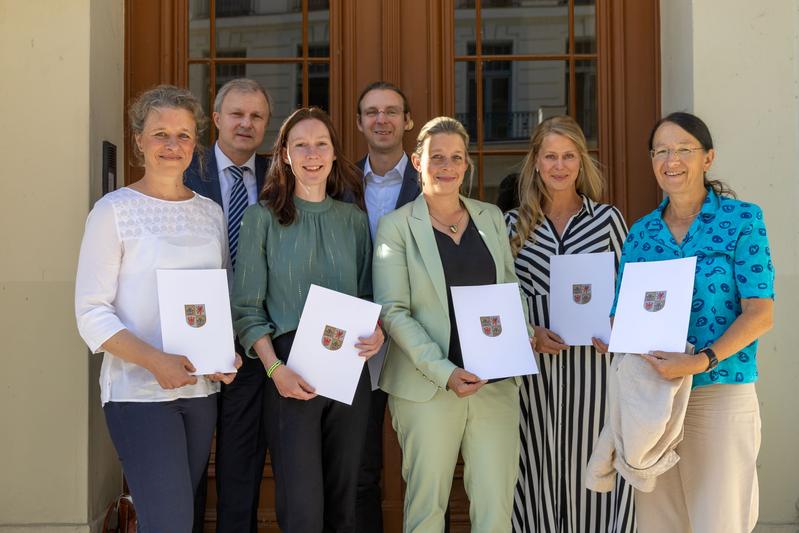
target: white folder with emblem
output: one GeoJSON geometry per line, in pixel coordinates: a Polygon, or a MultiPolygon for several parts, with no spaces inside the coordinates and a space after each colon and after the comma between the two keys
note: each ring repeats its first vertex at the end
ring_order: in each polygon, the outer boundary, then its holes
{"type": "Polygon", "coordinates": [[[627,263],[623,272],[609,346],[609,351],[644,354],[654,351],[684,352],[685,348],[692,304],[696,257],[661,261],[627,263]]]}
{"type": "Polygon", "coordinates": [[[534,374],[539,372],[529,339],[529,335],[520,296],[518,283],[504,283],[488,285],[456,287],[451,288],[452,299],[458,330],[465,369],[483,379],[494,379],[534,374]]]}
{"type": "Polygon", "coordinates": [[[289,356],[287,366],[296,372],[313,387],[319,395],[351,405],[365,362],[355,345],[360,337],[370,337],[374,332],[381,309],[380,305],[316,285],[311,285],[304,307],[289,356]]]}
{"type": "Polygon", "coordinates": [[[205,375],[217,372],[230,373],[235,371],[235,352],[227,273],[225,269],[177,270],[156,270],[163,351],[186,356],[196,368],[195,375],[205,375]]]}
{"type": "Polygon", "coordinates": [[[572,346],[591,345],[593,336],[607,343],[611,332],[609,313],[613,302],[615,285],[614,252],[559,255],[550,256],[549,329],[562,338],[565,344],[572,346]]]}

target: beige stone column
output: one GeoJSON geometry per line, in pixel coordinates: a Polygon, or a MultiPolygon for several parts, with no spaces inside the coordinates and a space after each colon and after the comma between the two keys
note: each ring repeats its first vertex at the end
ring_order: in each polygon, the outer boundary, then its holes
{"type": "Polygon", "coordinates": [[[98,390],[99,356],[90,356],[75,328],[73,297],[76,262],[86,214],[101,192],[101,141],[116,143],[122,161],[123,73],[124,67],[123,0],[0,0],[0,185],[0,361],[4,370],[0,374],[0,532],[86,532],[98,529],[96,523],[110,497],[120,489],[120,469],[101,415],[98,390]]]}

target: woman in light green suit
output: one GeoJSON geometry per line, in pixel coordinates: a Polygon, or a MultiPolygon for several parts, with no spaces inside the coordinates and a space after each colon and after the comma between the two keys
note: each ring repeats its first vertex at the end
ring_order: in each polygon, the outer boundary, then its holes
{"type": "Polygon", "coordinates": [[[403,476],[407,483],[404,513],[404,532],[441,532],[459,451],[465,461],[464,480],[470,503],[472,532],[510,532],[514,489],[518,467],[518,380],[506,379],[490,383],[464,369],[449,287],[517,282],[503,217],[496,206],[459,196],[466,171],[473,169],[468,154],[468,135],[460,122],[448,117],[437,117],[426,124],[420,132],[412,162],[421,175],[422,193],[416,200],[382,218],[376,235],[373,275],[375,301],[383,305],[382,320],[391,340],[379,386],[389,394],[389,407],[403,453],[403,476]]]}

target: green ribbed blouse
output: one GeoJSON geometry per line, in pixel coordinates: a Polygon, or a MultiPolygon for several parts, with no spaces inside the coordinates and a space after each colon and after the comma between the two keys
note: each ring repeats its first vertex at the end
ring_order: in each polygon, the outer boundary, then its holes
{"type": "Polygon", "coordinates": [[[231,301],[235,332],[249,357],[258,358],[251,346],[260,338],[267,335],[274,337],[296,330],[311,283],[360,298],[370,298],[372,294],[371,275],[371,249],[368,216],[356,206],[326,197],[322,202],[310,202],[294,196],[294,203],[298,211],[294,224],[282,226],[271,209],[258,203],[246,208],[242,218],[231,301]]]}

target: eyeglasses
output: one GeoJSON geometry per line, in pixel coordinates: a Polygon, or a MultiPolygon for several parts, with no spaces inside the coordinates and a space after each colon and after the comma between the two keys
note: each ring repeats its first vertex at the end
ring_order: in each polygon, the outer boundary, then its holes
{"type": "Polygon", "coordinates": [[[672,154],[676,154],[680,160],[686,160],[696,151],[705,150],[701,147],[691,148],[682,147],[674,149],[661,148],[654,150],[650,150],[649,154],[652,159],[660,161],[666,160],[671,158],[672,154]]]}
{"type": "Polygon", "coordinates": [[[381,112],[386,117],[392,119],[399,118],[403,113],[402,109],[397,107],[389,107],[384,109],[370,108],[366,109],[363,113],[363,115],[369,118],[374,118],[378,117],[381,112]]]}

